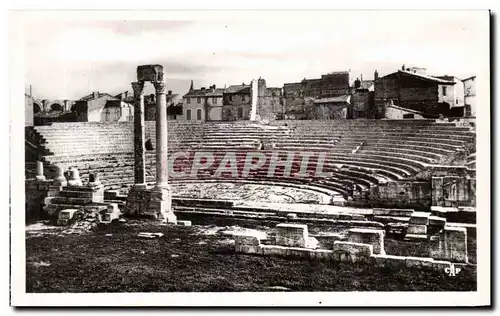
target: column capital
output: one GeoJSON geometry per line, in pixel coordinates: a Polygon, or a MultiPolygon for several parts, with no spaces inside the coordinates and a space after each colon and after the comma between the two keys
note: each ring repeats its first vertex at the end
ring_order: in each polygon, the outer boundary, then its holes
{"type": "Polygon", "coordinates": [[[133,82],[131,83],[134,93],[134,97],[137,98],[138,98],[144,94],[144,82],[133,82]]]}
{"type": "Polygon", "coordinates": [[[166,83],[163,81],[157,81],[153,83],[156,91],[156,94],[165,94],[166,92],[166,83]]]}

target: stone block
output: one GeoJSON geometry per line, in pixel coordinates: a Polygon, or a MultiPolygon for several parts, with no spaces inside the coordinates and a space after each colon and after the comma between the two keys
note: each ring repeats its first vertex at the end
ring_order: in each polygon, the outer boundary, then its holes
{"type": "Polygon", "coordinates": [[[260,245],[261,253],[266,256],[287,256],[288,252],[287,253],[287,248],[282,246],[268,245],[260,245]]]}
{"type": "Polygon", "coordinates": [[[107,200],[116,200],[117,196],[119,193],[119,191],[117,190],[107,190],[105,191],[104,192],[104,198],[107,200]]]}
{"type": "Polygon", "coordinates": [[[310,253],[311,257],[311,258],[319,260],[332,260],[333,258],[333,251],[331,250],[317,249],[310,253]]]}
{"type": "Polygon", "coordinates": [[[276,244],[280,246],[295,247],[300,247],[305,248],[308,237],[308,230],[307,225],[301,224],[283,224],[285,223],[276,225],[276,244]]]}
{"type": "Polygon", "coordinates": [[[352,214],[352,220],[363,221],[365,220],[365,216],[361,214],[352,214]]]}
{"type": "Polygon", "coordinates": [[[414,212],[411,217],[409,222],[410,224],[421,225],[427,225],[429,221],[429,218],[431,213],[421,212],[414,212]]]}
{"type": "Polygon", "coordinates": [[[422,241],[427,240],[427,235],[417,234],[406,234],[404,240],[407,241],[422,241]]]}
{"type": "Polygon", "coordinates": [[[465,227],[445,226],[443,230],[439,234],[437,240],[434,240],[431,245],[431,249],[430,253],[432,258],[445,260],[453,262],[461,262],[466,263],[468,262],[467,239],[467,231],[465,227]]]}
{"type": "Polygon", "coordinates": [[[427,226],[425,225],[414,225],[410,224],[407,229],[407,234],[424,235],[428,234],[427,233],[427,226]]]}
{"type": "Polygon", "coordinates": [[[413,209],[392,209],[390,213],[391,216],[406,217],[410,217],[413,215],[414,211],[413,209]]]}
{"type": "Polygon", "coordinates": [[[286,213],[286,218],[289,219],[297,219],[297,214],[295,213],[288,213],[287,215],[286,213]]]}
{"type": "Polygon", "coordinates": [[[406,258],[402,256],[388,255],[377,255],[375,254],[371,256],[371,259],[374,264],[378,266],[386,267],[401,268],[405,266],[405,260],[406,258]]]}
{"type": "Polygon", "coordinates": [[[233,235],[235,240],[235,245],[256,245],[256,246],[260,245],[260,240],[257,236],[243,235],[233,235]]]}
{"type": "Polygon", "coordinates": [[[432,267],[432,265],[434,261],[432,258],[420,257],[405,257],[405,263],[407,267],[432,267]]]}
{"type": "Polygon", "coordinates": [[[450,269],[451,267],[451,262],[447,261],[434,260],[432,263],[432,268],[437,271],[441,271],[446,273],[447,269],[450,269]]]}
{"type": "Polygon", "coordinates": [[[378,208],[374,208],[373,211],[373,215],[378,216],[387,216],[391,215],[391,209],[378,208]]]}
{"type": "Polygon", "coordinates": [[[190,226],[192,225],[191,221],[183,220],[178,220],[177,223],[177,225],[182,226],[190,226]]]}
{"type": "Polygon", "coordinates": [[[359,261],[366,261],[370,258],[373,253],[373,247],[372,245],[357,243],[340,241],[336,241],[333,247],[333,251],[335,260],[342,261],[354,262],[359,261]]]}
{"type": "Polygon", "coordinates": [[[348,242],[364,244],[372,245],[374,254],[385,254],[384,244],[384,240],[385,232],[382,230],[363,228],[353,228],[348,231],[348,235],[347,240],[348,242]]]}
{"type": "Polygon", "coordinates": [[[339,219],[339,214],[337,213],[331,213],[329,214],[324,214],[323,216],[331,219],[335,219],[335,220],[339,219]]]}
{"type": "Polygon", "coordinates": [[[305,247],[309,249],[315,249],[319,247],[319,243],[317,239],[314,237],[308,237],[306,241],[305,247]]]}
{"type": "Polygon", "coordinates": [[[343,213],[339,214],[339,220],[352,220],[352,214],[341,214],[343,213]]]}
{"type": "Polygon", "coordinates": [[[429,219],[429,225],[440,227],[444,227],[446,224],[446,218],[435,216],[430,216],[429,219]]]}
{"type": "Polygon", "coordinates": [[[254,254],[262,254],[261,246],[251,245],[242,245],[244,244],[235,246],[235,250],[237,253],[254,254]]]}
{"type": "Polygon", "coordinates": [[[315,237],[318,241],[318,247],[322,249],[327,249],[329,250],[333,249],[333,245],[335,241],[342,240],[344,239],[344,236],[340,234],[336,233],[331,233],[333,234],[315,236],[315,237]]]}
{"type": "Polygon", "coordinates": [[[163,81],[163,66],[159,65],[142,65],[137,67],[137,80],[140,81],[149,81],[154,82],[159,81],[163,81]]]}
{"type": "Polygon", "coordinates": [[[286,256],[297,258],[303,258],[308,259],[312,257],[314,255],[312,255],[315,251],[311,249],[301,248],[293,247],[289,247],[291,248],[286,248],[285,252],[286,256]]]}

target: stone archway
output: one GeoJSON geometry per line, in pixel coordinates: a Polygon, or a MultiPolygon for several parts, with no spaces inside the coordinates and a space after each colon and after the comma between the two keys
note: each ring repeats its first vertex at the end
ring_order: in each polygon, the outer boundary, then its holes
{"type": "Polygon", "coordinates": [[[42,112],[43,107],[40,103],[34,102],[33,105],[33,113],[36,114],[42,112]]]}
{"type": "Polygon", "coordinates": [[[64,108],[62,107],[64,106],[60,106],[62,105],[58,103],[55,103],[51,104],[49,108],[50,110],[50,112],[62,112],[64,108]]]}

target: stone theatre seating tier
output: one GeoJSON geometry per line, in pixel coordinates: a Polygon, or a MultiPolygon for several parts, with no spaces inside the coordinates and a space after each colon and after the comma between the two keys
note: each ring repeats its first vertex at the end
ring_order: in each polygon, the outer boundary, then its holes
{"type": "MultiPolygon", "coordinates": [[[[262,143],[262,152],[283,151],[306,151],[327,152],[325,168],[333,173],[330,179],[301,179],[299,183],[321,189],[332,189],[346,196],[354,189],[365,191],[383,182],[410,179],[431,165],[451,161],[461,152],[474,148],[475,132],[472,127],[458,126],[454,123],[438,123],[433,120],[359,120],[310,121],[278,121],[267,124],[260,124],[248,121],[226,122],[169,122],[168,127],[169,152],[207,150],[219,152],[257,150],[262,143]]],[[[87,181],[89,173],[96,172],[106,189],[116,189],[134,182],[133,128],[133,122],[105,123],[83,122],[79,123],[56,123],[44,126],[27,127],[27,133],[37,135],[38,147],[46,165],[61,164],[67,167],[74,166],[79,169],[82,180],[87,181]]],[[[155,150],[146,152],[146,181],[153,183],[155,178],[155,150]]],[[[249,180],[291,183],[299,180],[279,177],[269,178],[265,172],[255,173],[249,180]]],[[[145,139],[155,148],[155,122],[145,121],[145,139]]],[[[476,157],[472,156],[466,160],[471,166],[476,157]]]]}

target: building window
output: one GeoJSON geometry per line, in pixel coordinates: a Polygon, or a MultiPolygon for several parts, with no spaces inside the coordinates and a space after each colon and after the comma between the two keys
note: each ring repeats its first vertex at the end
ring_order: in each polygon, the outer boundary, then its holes
{"type": "Polygon", "coordinates": [[[446,88],[448,87],[444,86],[442,88],[442,92],[443,96],[446,96],[447,95],[446,91],[447,93],[446,88]]]}
{"type": "Polygon", "coordinates": [[[191,98],[187,98],[187,104],[191,104],[191,98]]]}
{"type": "Polygon", "coordinates": [[[189,120],[187,121],[191,120],[191,110],[189,109],[187,110],[186,111],[186,120],[189,120]]]}
{"type": "Polygon", "coordinates": [[[458,99],[456,99],[456,103],[458,106],[459,101],[458,103],[458,99]]]}
{"type": "Polygon", "coordinates": [[[217,104],[217,98],[215,97],[213,97],[213,101],[212,99],[213,104],[217,104]]]}
{"type": "Polygon", "coordinates": [[[201,98],[199,97],[198,96],[197,101],[198,104],[201,103],[201,98]]]}
{"type": "Polygon", "coordinates": [[[239,119],[243,118],[243,109],[242,108],[238,108],[238,118],[241,118],[239,119]]]}
{"type": "Polygon", "coordinates": [[[231,94],[229,97],[229,101],[232,102],[233,101],[233,97],[231,94]]]}
{"type": "Polygon", "coordinates": [[[202,120],[202,111],[201,109],[197,109],[197,120],[202,120]]]}

